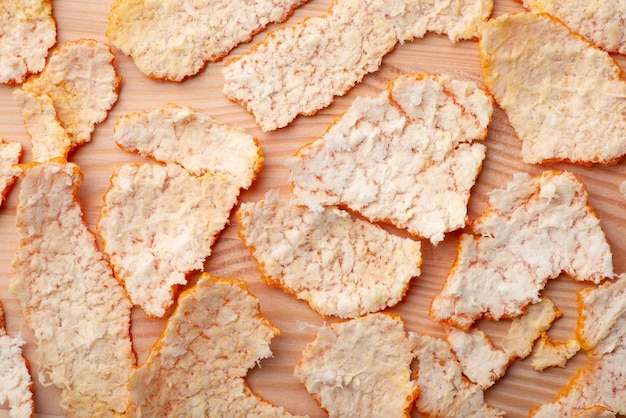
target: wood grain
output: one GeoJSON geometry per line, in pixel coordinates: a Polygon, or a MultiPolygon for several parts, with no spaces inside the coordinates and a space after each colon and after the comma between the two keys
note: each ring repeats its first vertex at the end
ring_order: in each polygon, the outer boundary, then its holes
{"type": "MultiPolygon", "coordinates": [[[[258,139],[265,156],[265,165],[253,187],[242,195],[241,201],[259,200],[270,187],[289,193],[288,172],[282,162],[300,147],[320,136],[332,121],[344,112],[357,95],[377,96],[392,78],[407,72],[424,71],[449,74],[483,84],[476,41],[468,41],[452,44],[443,36],[429,35],[422,39],[400,45],[386,57],[380,70],[365,77],[363,82],[315,116],[298,118],[291,126],[274,132],[264,133],[256,126],[252,117],[238,105],[230,102],[222,95],[221,63],[212,63],[200,74],[179,84],[153,81],[138,71],[130,59],[118,52],[115,65],[123,80],[120,98],[106,121],[98,126],[90,143],[78,149],[70,159],[79,164],[84,174],[84,181],[78,196],[82,203],[87,224],[93,230],[113,168],[116,164],[143,159],[118,149],[111,137],[117,117],[130,112],[153,109],[169,102],[191,106],[222,121],[240,126],[258,139]]],[[[303,303],[261,281],[256,264],[238,237],[235,218],[216,242],[212,256],[206,261],[205,270],[219,277],[236,277],[246,280],[252,293],[259,297],[263,314],[283,331],[272,343],[273,358],[264,361],[249,373],[248,381],[252,389],[271,402],[285,407],[292,413],[321,417],[326,415],[291,373],[305,346],[312,340],[316,327],[333,319],[320,317],[303,303]]],[[[615,271],[620,274],[626,267],[626,203],[617,186],[626,178],[626,168],[622,162],[610,167],[580,167],[569,165],[530,166],[521,162],[520,144],[502,111],[497,107],[486,143],[488,148],[486,160],[469,204],[469,215],[472,220],[485,208],[490,190],[504,186],[515,172],[537,173],[549,168],[565,169],[576,173],[588,186],[591,202],[599,216],[614,254],[615,271]]],[[[18,181],[0,210],[0,299],[4,305],[9,335],[21,332],[26,339],[25,355],[30,361],[34,380],[37,412],[41,416],[64,416],[58,404],[60,392],[54,387],[41,385],[37,378],[36,348],[32,333],[24,323],[21,306],[8,290],[11,274],[11,263],[16,243],[15,213],[19,186],[18,181]]],[[[585,361],[585,355],[580,353],[566,367],[537,372],[532,369],[528,360],[514,363],[506,376],[486,393],[487,402],[508,412],[508,417],[527,417],[528,410],[551,399],[585,361]]],[[[427,316],[429,301],[439,290],[454,259],[459,232],[452,233],[436,248],[424,241],[424,261],[421,276],[413,280],[406,298],[391,310],[402,315],[408,330],[443,337],[443,330],[427,316]]],[[[106,43],[105,31],[111,0],[54,0],[53,5],[58,28],[58,43],[80,38],[92,38],[106,43]]],[[[565,277],[551,281],[545,292],[565,314],[551,332],[554,338],[571,338],[576,321],[576,291],[582,286],[565,277]]],[[[31,160],[30,143],[9,87],[0,85],[0,136],[24,144],[23,162],[31,160]]],[[[143,362],[151,346],[162,330],[165,320],[148,320],[138,308],[133,311],[132,336],[139,363],[143,362]]],[[[312,0],[295,12],[287,23],[297,22],[308,16],[320,15],[331,5],[331,0],[312,0]]],[[[514,0],[496,0],[494,15],[523,10],[514,0]]],[[[497,340],[504,330],[504,324],[482,323],[483,328],[497,340]]],[[[242,45],[232,52],[233,56],[246,50],[265,36],[262,32],[250,44],[242,45]]],[[[626,59],[616,55],[617,62],[626,69],[626,59]]],[[[0,412],[0,417],[7,413],[6,406],[0,412]]]]}

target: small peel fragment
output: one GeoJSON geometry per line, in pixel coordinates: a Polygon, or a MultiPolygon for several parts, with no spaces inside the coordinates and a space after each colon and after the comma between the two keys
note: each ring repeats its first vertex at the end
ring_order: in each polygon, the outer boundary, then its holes
{"type": "Polygon", "coordinates": [[[548,170],[531,179],[526,173],[517,173],[507,187],[491,192],[490,205],[472,225],[473,233],[461,235],[457,252],[457,258],[440,292],[431,301],[430,316],[435,320],[467,330],[480,317],[497,320],[504,317],[514,317],[520,315],[528,304],[539,302],[541,292],[548,280],[565,273],[577,281],[589,281],[597,284],[614,275],[611,251],[598,218],[588,201],[588,194],[582,181],[571,173],[548,170]]]}
{"type": "Polygon", "coordinates": [[[386,313],[374,313],[357,318],[321,327],[312,343],[308,345],[294,371],[295,376],[304,384],[308,391],[328,413],[329,417],[357,416],[362,417],[409,417],[415,399],[419,392],[417,385],[411,378],[410,364],[414,356],[415,343],[412,333],[405,333],[403,322],[400,317],[386,313]]]}
{"type": "Polygon", "coordinates": [[[510,365],[514,360],[527,358],[530,354],[537,339],[549,329],[555,320],[562,315],[551,300],[544,297],[540,302],[529,306],[524,314],[511,320],[508,331],[499,347],[494,344],[490,337],[477,327],[473,327],[468,331],[446,326],[447,340],[462,368],[465,375],[473,382],[478,384],[485,389],[490,387],[503,376],[510,365]]]}
{"type": "Polygon", "coordinates": [[[473,328],[468,331],[461,330],[453,327],[448,327],[446,335],[447,340],[455,356],[462,368],[464,374],[470,380],[485,389],[489,388],[499,379],[504,375],[512,359],[505,351],[495,346],[489,337],[481,330],[477,328],[473,328]]]}
{"type": "Polygon", "coordinates": [[[366,221],[352,218],[347,212],[334,208],[327,208],[320,212],[313,212],[305,207],[297,206],[292,198],[280,197],[276,189],[268,191],[262,201],[242,203],[236,213],[240,227],[240,236],[257,261],[264,280],[307,302],[311,308],[324,316],[333,315],[343,318],[352,318],[396,305],[405,295],[411,279],[420,275],[421,257],[421,245],[419,241],[396,236],[366,221]]]}
{"type": "Polygon", "coordinates": [[[378,0],[337,0],[326,13],[274,31],[249,51],[226,62],[222,71],[224,82],[223,92],[229,99],[242,105],[252,114],[263,131],[271,131],[288,125],[299,115],[312,115],[332,102],[335,96],[342,96],[367,74],[378,70],[385,55],[394,49],[397,44],[423,37],[427,31],[447,34],[452,41],[475,38],[478,34],[478,26],[488,18],[493,7],[492,0],[458,0],[425,2],[417,0],[404,0],[391,3],[378,0]]]}
{"type": "Polygon", "coordinates": [[[21,333],[12,338],[7,334],[3,308],[0,302],[0,383],[0,405],[6,404],[9,408],[9,417],[14,418],[26,418],[34,416],[34,409],[33,382],[28,367],[28,362],[23,356],[22,348],[26,341],[22,338],[21,333]]]}
{"type": "Polygon", "coordinates": [[[255,395],[246,384],[245,377],[249,370],[257,365],[260,360],[271,356],[270,341],[281,331],[260,315],[258,299],[248,292],[246,282],[236,279],[219,279],[204,273],[193,287],[181,293],[177,308],[169,319],[162,334],[152,348],[145,362],[133,371],[129,380],[131,399],[129,411],[134,416],[167,417],[194,416],[236,417],[251,416],[278,417],[292,417],[284,408],[274,406],[255,395]]]}
{"type": "Polygon", "coordinates": [[[39,380],[44,384],[49,383],[61,388],[61,408],[76,417],[110,416],[125,413],[129,395],[126,383],[136,361],[131,342],[130,331],[131,304],[122,286],[115,278],[109,265],[97,246],[95,237],[88,229],[84,221],[82,210],[76,196],[82,177],[79,167],[64,160],[55,160],[43,163],[24,164],[17,213],[18,246],[12,262],[12,278],[8,289],[21,303],[26,323],[32,328],[37,345],[37,360],[41,369],[39,380]]]}
{"type": "Polygon", "coordinates": [[[358,97],[346,113],[332,125],[322,137],[303,147],[293,157],[286,161],[297,202],[318,211],[323,206],[342,206],[359,213],[373,222],[387,222],[416,236],[427,238],[434,244],[442,242],[445,233],[463,227],[467,219],[467,204],[471,190],[480,171],[487,147],[477,141],[485,139],[493,108],[492,101],[486,93],[471,82],[452,79],[448,76],[423,73],[415,73],[395,78],[377,98],[358,97]]]}
{"type": "Polygon", "coordinates": [[[558,309],[550,299],[543,297],[540,302],[531,305],[527,307],[523,315],[513,318],[506,336],[502,344],[504,349],[512,359],[525,359],[530,355],[537,340],[543,333],[549,329],[556,320],[562,316],[562,312],[558,309]]]}

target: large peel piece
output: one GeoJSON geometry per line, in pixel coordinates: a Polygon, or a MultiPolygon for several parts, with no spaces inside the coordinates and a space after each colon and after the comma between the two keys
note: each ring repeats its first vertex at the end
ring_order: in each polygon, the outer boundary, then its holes
{"type": "Polygon", "coordinates": [[[528,305],[539,301],[541,291],[549,279],[555,278],[564,272],[576,280],[598,283],[613,276],[612,254],[599,220],[589,203],[587,191],[580,179],[568,172],[546,171],[534,178],[518,172],[506,188],[492,192],[489,206],[472,225],[473,233],[461,235],[457,257],[439,294],[431,300],[430,314],[433,319],[466,329],[483,316],[494,320],[520,315],[528,305]]]}
{"type": "Polygon", "coordinates": [[[146,361],[132,373],[128,384],[132,399],[129,410],[134,416],[165,417],[197,416],[218,417],[242,417],[247,416],[270,417],[292,417],[284,408],[274,406],[254,394],[245,382],[245,374],[261,360],[271,356],[270,341],[281,331],[260,315],[259,300],[248,292],[245,282],[235,279],[218,279],[205,273],[199,279],[196,285],[181,294],[177,308],[168,321],[160,338],[153,346],[146,361]]]}
{"type": "Polygon", "coordinates": [[[324,15],[306,19],[302,22],[273,31],[250,51],[226,62],[222,72],[225,81],[223,91],[228,98],[239,103],[255,116],[257,124],[266,132],[286,126],[299,115],[311,115],[330,104],[336,96],[343,95],[367,74],[378,70],[385,55],[394,49],[397,44],[423,37],[428,31],[447,34],[451,40],[472,39],[478,35],[478,26],[490,16],[493,2],[489,0],[462,0],[425,2],[418,0],[406,0],[391,2],[379,0],[337,0],[324,15]]]}
{"type": "Polygon", "coordinates": [[[17,210],[18,247],[13,260],[13,276],[9,289],[21,303],[26,322],[33,330],[38,349],[38,363],[41,368],[40,379],[43,383],[51,383],[61,388],[61,407],[72,417],[91,417],[124,413],[129,396],[126,384],[135,361],[130,335],[131,304],[122,286],[115,278],[109,265],[97,246],[95,237],[84,224],[82,209],[75,195],[83,178],[77,165],[59,159],[44,163],[33,163],[24,167],[17,210]]]}
{"type": "Polygon", "coordinates": [[[503,15],[484,24],[479,44],[485,85],[506,113],[511,124],[522,143],[522,157],[525,163],[564,161],[583,165],[616,163],[626,152],[626,121],[623,116],[626,111],[626,84],[622,71],[614,59],[605,51],[594,46],[551,16],[545,14],[520,13],[511,15],[503,15]]]}

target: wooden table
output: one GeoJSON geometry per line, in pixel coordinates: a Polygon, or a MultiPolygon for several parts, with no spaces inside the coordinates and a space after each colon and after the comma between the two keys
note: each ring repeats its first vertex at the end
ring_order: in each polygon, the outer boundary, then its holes
{"type": "MultiPolygon", "coordinates": [[[[77,195],[83,204],[87,225],[93,230],[113,168],[117,164],[132,161],[144,161],[141,157],[121,151],[112,140],[113,125],[119,116],[135,111],[151,110],[169,102],[191,106],[221,121],[238,125],[257,138],[265,156],[265,165],[253,187],[242,195],[241,201],[259,200],[270,187],[289,193],[288,172],[282,162],[300,147],[322,135],[330,123],[347,109],[356,96],[377,96],[391,79],[406,72],[423,71],[448,74],[483,84],[476,41],[466,41],[453,44],[444,36],[429,35],[422,39],[399,46],[386,57],[380,70],[365,77],[363,82],[313,117],[300,117],[288,127],[264,134],[245,110],[222,96],[221,63],[212,63],[200,74],[179,84],[153,81],[137,70],[132,61],[117,51],[116,67],[123,80],[120,97],[106,121],[98,125],[90,143],[78,149],[70,160],[79,164],[84,174],[84,182],[77,195]]],[[[253,390],[272,403],[286,407],[290,412],[318,417],[326,415],[291,372],[306,345],[313,339],[315,327],[334,319],[323,319],[300,301],[261,281],[256,264],[238,237],[235,217],[217,242],[205,270],[219,277],[237,277],[247,281],[251,292],[259,297],[263,314],[283,331],[271,344],[274,355],[248,374],[248,382],[253,390]]],[[[565,164],[538,166],[524,164],[521,160],[521,145],[501,109],[496,108],[486,144],[488,149],[482,172],[473,191],[469,207],[470,219],[477,217],[486,206],[489,191],[505,185],[515,172],[537,173],[552,168],[570,170],[583,179],[589,190],[591,203],[599,216],[614,254],[615,272],[622,273],[626,266],[626,201],[617,188],[626,177],[626,168],[622,162],[610,167],[579,167],[565,164]]],[[[31,330],[25,325],[20,304],[8,290],[11,274],[11,263],[16,243],[15,215],[19,188],[18,182],[0,209],[0,299],[4,305],[9,335],[13,336],[21,331],[26,340],[25,355],[31,362],[35,384],[36,410],[42,416],[62,416],[58,388],[41,386],[37,378],[36,346],[31,330]]],[[[488,404],[506,410],[509,417],[521,417],[538,404],[548,402],[586,360],[585,353],[580,353],[564,367],[538,372],[532,369],[529,360],[515,362],[502,380],[485,393],[488,404]]],[[[428,317],[428,306],[431,299],[439,290],[454,260],[459,232],[449,234],[436,248],[424,241],[422,275],[413,280],[406,298],[390,311],[401,314],[408,330],[444,337],[443,329],[428,317]]],[[[54,0],[53,5],[58,28],[58,43],[85,37],[107,42],[105,34],[111,0],[54,0]]],[[[577,312],[575,291],[584,287],[565,276],[550,282],[545,292],[564,314],[550,332],[554,339],[564,340],[573,336],[577,312]]],[[[24,144],[23,162],[31,161],[30,142],[12,95],[12,88],[0,85],[0,137],[24,144]]],[[[165,320],[149,320],[136,307],[133,313],[132,335],[139,363],[143,363],[151,346],[162,330],[165,320]]],[[[330,7],[330,0],[312,0],[295,12],[287,23],[298,22],[306,16],[320,15],[330,7]]],[[[512,0],[495,0],[494,16],[522,10],[521,5],[512,0]]],[[[497,343],[506,328],[506,320],[499,323],[480,323],[497,343]]],[[[253,41],[234,50],[231,56],[245,51],[265,36],[261,32],[253,41]]],[[[618,63],[626,69],[626,58],[617,55],[618,63]]],[[[0,408],[0,417],[8,411],[0,408]]]]}

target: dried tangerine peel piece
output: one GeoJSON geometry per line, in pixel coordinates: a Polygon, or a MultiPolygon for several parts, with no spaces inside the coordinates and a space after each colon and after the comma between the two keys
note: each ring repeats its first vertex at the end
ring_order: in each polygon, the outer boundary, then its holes
{"type": "Polygon", "coordinates": [[[558,394],[552,402],[538,407],[528,416],[539,417],[572,416],[582,413],[582,417],[590,409],[604,408],[614,415],[626,415],[626,403],[624,403],[624,381],[626,377],[626,364],[623,359],[626,353],[626,275],[622,274],[614,281],[608,281],[598,287],[584,290],[579,293],[579,310],[578,339],[582,347],[587,350],[588,358],[587,362],[558,394]]]}
{"type": "Polygon", "coordinates": [[[550,328],[553,322],[562,315],[550,299],[543,298],[540,302],[529,306],[524,314],[513,319],[505,336],[500,346],[496,346],[488,335],[478,328],[474,327],[467,331],[452,327],[446,327],[448,342],[463,369],[463,373],[473,382],[486,389],[490,387],[504,375],[509,366],[514,360],[526,358],[531,352],[536,341],[544,331],[550,328]]]}
{"type": "Polygon", "coordinates": [[[75,195],[83,178],[78,166],[61,160],[42,163],[33,163],[24,167],[17,210],[18,245],[12,264],[13,277],[8,288],[21,303],[26,322],[33,330],[37,344],[38,362],[41,367],[40,382],[49,382],[61,388],[61,408],[77,417],[112,415],[125,412],[129,396],[126,384],[135,362],[130,335],[130,322],[131,306],[123,288],[115,278],[104,256],[97,247],[95,236],[86,228],[81,207],[75,195]]]}
{"type": "Polygon", "coordinates": [[[468,39],[477,36],[479,23],[486,20],[491,12],[493,2],[489,0],[457,0],[450,2],[436,1],[428,4],[415,0],[407,0],[391,3],[375,0],[338,0],[324,15],[308,18],[298,23],[273,31],[250,51],[226,62],[222,72],[225,79],[223,93],[231,100],[239,103],[251,113],[262,130],[269,131],[284,127],[299,115],[312,115],[332,102],[335,96],[343,95],[367,74],[379,70],[383,57],[399,43],[423,37],[428,30],[448,34],[451,40],[468,39]]]}
{"type": "Polygon", "coordinates": [[[281,198],[275,189],[265,194],[264,201],[242,203],[236,213],[240,227],[240,235],[258,263],[263,277],[266,281],[307,302],[311,308],[324,316],[333,315],[343,318],[353,318],[364,314],[378,311],[397,304],[405,294],[411,279],[420,275],[421,257],[421,245],[419,241],[396,236],[366,221],[352,218],[348,213],[335,208],[327,208],[318,213],[297,205],[291,198],[281,198]]]}
{"type": "Polygon", "coordinates": [[[581,344],[582,348],[588,351],[593,350],[600,342],[605,341],[610,334],[615,331],[618,322],[622,320],[622,316],[626,316],[626,287],[625,280],[618,280],[614,285],[606,284],[597,288],[590,288],[579,292],[578,296],[579,310],[578,325],[576,330],[577,338],[581,344]]]}
{"type": "Polygon", "coordinates": [[[9,417],[14,418],[25,418],[34,416],[34,408],[33,385],[32,379],[28,369],[28,364],[26,360],[23,356],[22,347],[26,342],[19,333],[14,339],[7,334],[2,303],[0,303],[0,383],[0,405],[7,404],[9,408],[9,417]]]}
{"type": "Polygon", "coordinates": [[[181,293],[177,308],[168,320],[162,335],[153,346],[144,364],[134,370],[129,380],[131,399],[129,411],[135,415],[171,417],[196,415],[233,417],[246,416],[291,417],[282,407],[276,407],[259,398],[249,389],[244,379],[249,370],[258,364],[260,360],[271,356],[270,341],[281,331],[260,315],[258,299],[248,292],[246,282],[235,279],[218,279],[204,272],[194,287],[181,293]]]}
{"type": "Polygon", "coordinates": [[[604,407],[600,406],[593,406],[575,414],[574,417],[577,418],[614,418],[617,416],[608,409],[604,407]]]}
{"type": "Polygon", "coordinates": [[[506,113],[516,133],[522,142],[522,159],[527,163],[562,161],[585,165],[596,163],[607,164],[616,163],[626,152],[626,141],[623,134],[626,130],[626,122],[621,115],[626,111],[626,86],[621,69],[608,53],[594,46],[549,15],[522,12],[514,15],[504,15],[485,24],[479,44],[485,85],[506,113]]]}
{"type": "Polygon", "coordinates": [[[97,229],[118,279],[122,281],[133,303],[140,306],[149,317],[162,317],[172,305],[177,288],[187,283],[186,273],[202,269],[204,261],[211,253],[212,246],[219,234],[227,224],[240,192],[240,187],[228,177],[209,173],[202,176],[193,176],[177,164],[158,165],[129,163],[116,168],[111,178],[111,184],[104,197],[104,202],[97,224],[97,229]]]}
{"type": "Polygon", "coordinates": [[[6,141],[2,138],[0,138],[0,205],[3,203],[10,188],[19,174],[19,170],[14,167],[19,161],[22,153],[22,145],[18,142],[14,142],[6,141]]]}
{"type": "Polygon", "coordinates": [[[417,364],[416,381],[420,389],[419,396],[415,404],[418,411],[429,417],[463,418],[468,417],[503,417],[505,413],[486,404],[484,397],[484,388],[472,382],[463,375],[462,368],[448,343],[441,339],[425,335],[418,335],[416,339],[416,354],[417,364]]]}
{"type": "Polygon", "coordinates": [[[203,0],[168,2],[148,2],[137,0],[115,0],[112,5],[109,13],[106,34],[111,43],[132,59],[140,71],[153,79],[166,80],[179,82],[200,72],[208,63],[220,60],[239,44],[250,41],[255,34],[265,29],[269,24],[282,22],[288,18],[294,10],[309,0],[289,0],[278,2],[267,0],[261,0],[252,2],[243,0],[203,0]]]}
{"type": "Polygon", "coordinates": [[[0,26],[3,32],[0,38],[0,82],[9,85],[14,85],[24,82],[30,75],[39,73],[44,67],[50,50],[56,42],[57,34],[56,23],[53,16],[51,0],[8,0],[0,3],[0,26]]]}
{"type": "Polygon", "coordinates": [[[550,367],[565,367],[567,361],[580,351],[580,343],[574,339],[570,339],[566,341],[555,341],[551,340],[547,332],[542,332],[540,338],[534,348],[532,355],[532,365],[535,370],[542,371],[550,367]]]}
{"type": "Polygon", "coordinates": [[[175,104],[168,104],[152,111],[133,113],[120,117],[116,123],[113,137],[119,146],[130,152],[137,152],[161,162],[179,164],[192,174],[198,176],[208,172],[219,173],[232,177],[234,183],[245,189],[250,186],[261,168],[263,161],[262,152],[256,139],[237,127],[222,123],[211,117],[186,106],[179,106],[175,104]]]}
{"type": "Polygon", "coordinates": [[[295,376],[304,384],[307,390],[328,413],[330,417],[354,416],[365,417],[409,417],[415,399],[420,390],[412,379],[410,366],[414,356],[415,345],[410,335],[405,332],[403,323],[400,317],[385,313],[375,313],[321,327],[312,343],[308,345],[294,371],[295,376]]]}
{"type": "Polygon", "coordinates": [[[297,202],[318,210],[322,206],[340,205],[357,212],[374,222],[388,222],[417,236],[427,238],[435,244],[443,240],[445,233],[462,227],[466,224],[468,196],[482,165],[486,150],[483,144],[474,142],[485,138],[493,109],[491,99],[472,82],[454,80],[448,77],[418,73],[400,77],[391,82],[386,91],[376,98],[357,98],[346,113],[320,138],[299,150],[296,155],[287,161],[297,202]]]}
{"type": "Polygon", "coordinates": [[[467,330],[480,316],[496,320],[520,315],[526,306],[539,301],[539,294],[549,279],[557,277],[563,272],[577,280],[598,283],[613,276],[612,254],[599,220],[588,201],[588,194],[582,181],[571,173],[549,170],[532,179],[526,173],[517,173],[505,188],[491,192],[490,205],[472,225],[473,234],[462,234],[457,250],[457,258],[439,294],[431,300],[430,314],[433,319],[467,330]]]}
{"type": "Polygon", "coordinates": [[[503,348],[512,359],[524,359],[530,355],[533,349],[535,343],[542,333],[548,330],[556,320],[562,316],[562,312],[558,309],[550,299],[544,297],[538,302],[527,307],[525,312],[520,316],[513,318],[510,325],[507,333],[502,344],[503,348]]]}
{"type": "Polygon", "coordinates": [[[626,10],[620,0],[611,0],[600,2],[590,2],[582,0],[523,0],[522,2],[525,7],[536,13],[547,13],[562,21],[575,32],[579,33],[596,45],[609,52],[626,54],[626,35],[623,30],[626,19],[626,10]]]}
{"type": "Polygon", "coordinates": [[[12,93],[18,105],[27,130],[31,138],[32,147],[33,161],[38,162],[43,162],[57,158],[67,159],[69,153],[72,147],[71,140],[67,132],[59,120],[52,100],[49,95],[45,93],[41,94],[33,93],[29,91],[21,89],[17,89],[12,93]]]}
{"type": "Polygon", "coordinates": [[[108,112],[117,101],[121,78],[117,76],[114,64],[114,56],[109,46],[91,39],[80,39],[66,42],[53,52],[43,71],[39,75],[31,77],[20,88],[38,96],[46,94],[51,98],[59,120],[71,139],[71,146],[75,147],[89,141],[96,125],[106,119],[108,112]]]}
{"type": "Polygon", "coordinates": [[[468,331],[461,330],[453,327],[448,327],[446,337],[449,344],[465,375],[470,380],[485,389],[489,388],[499,379],[504,375],[512,359],[505,351],[495,346],[490,338],[481,330],[477,328],[473,328],[468,331]]]}

